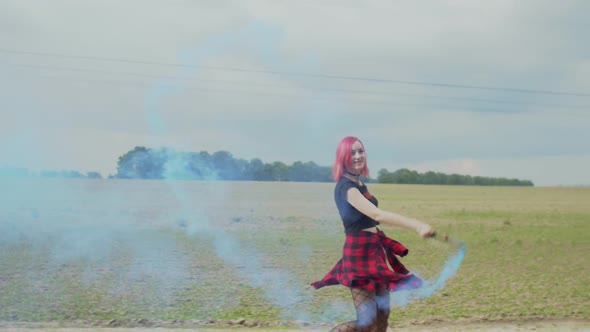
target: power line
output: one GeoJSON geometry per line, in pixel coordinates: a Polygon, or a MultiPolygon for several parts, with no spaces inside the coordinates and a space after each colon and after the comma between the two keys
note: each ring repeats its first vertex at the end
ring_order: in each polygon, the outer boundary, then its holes
{"type": "MultiPolygon", "coordinates": [[[[331,88],[321,88],[313,87],[312,92],[323,91],[350,94],[361,94],[377,96],[400,97],[415,97],[422,98],[439,99],[462,102],[492,103],[497,104],[529,106],[549,108],[589,110],[590,106],[586,105],[576,105],[535,103],[519,101],[512,101],[496,99],[463,97],[439,96],[426,94],[404,93],[393,93],[381,91],[353,89],[331,88]]],[[[242,81],[217,79],[208,79],[180,78],[172,76],[139,73],[135,72],[126,72],[81,68],[43,65],[21,64],[8,64],[12,66],[30,69],[41,69],[61,71],[68,71],[86,73],[94,73],[114,75],[121,75],[152,79],[162,79],[207,82],[238,85],[242,86],[247,85],[248,87],[257,86],[280,88],[277,84],[254,82],[248,81],[247,83],[242,81]]],[[[295,95],[280,95],[282,94],[253,91],[205,88],[200,91],[205,91],[221,93],[225,92],[229,94],[235,93],[248,95],[295,97],[295,95]]],[[[386,103],[392,101],[362,101],[373,103],[386,103]]],[[[496,108],[495,112],[506,112],[496,108]]],[[[109,83],[117,84],[117,81],[110,81],[109,83]]]]}
{"type": "Polygon", "coordinates": [[[357,81],[363,81],[367,82],[427,86],[432,86],[448,88],[496,91],[505,92],[509,92],[533,94],[558,95],[584,97],[590,97],[589,93],[582,93],[558,91],[527,89],[503,87],[483,86],[444,83],[413,81],[351,76],[308,73],[296,73],[267,70],[261,70],[219,66],[208,66],[170,63],[153,61],[134,60],[117,58],[89,56],[74,55],[51,53],[18,51],[14,50],[0,49],[0,53],[41,56],[99,61],[153,65],[167,66],[189,68],[201,68],[211,70],[238,72],[245,72],[274,75],[279,76],[292,76],[357,81]]]}
{"type": "MultiPolygon", "coordinates": [[[[390,100],[363,100],[351,99],[349,95],[346,103],[369,105],[387,105],[393,107],[404,107],[404,109],[411,107],[418,110],[452,111],[505,114],[517,114],[531,112],[543,112],[543,110],[532,110],[524,111],[520,108],[509,107],[493,108],[470,105],[461,105],[445,103],[436,103],[390,100]]],[[[191,93],[205,94],[209,95],[216,94],[224,96],[239,95],[256,96],[268,98],[289,98],[297,100],[325,100],[331,98],[328,95],[314,94],[302,97],[301,95],[288,93],[266,92],[238,89],[233,89],[209,87],[189,87],[191,93]]],[[[59,79],[69,81],[80,81],[89,83],[102,84],[112,87],[120,86],[122,84],[132,84],[132,82],[119,80],[117,81],[92,80],[77,78],[73,79],[69,78],[51,77],[39,77],[54,80],[59,79]]],[[[584,110],[590,109],[589,107],[580,107],[565,105],[555,105],[535,104],[523,102],[515,102],[515,104],[529,106],[538,106],[562,109],[570,108],[584,110]]],[[[450,99],[450,101],[456,101],[457,98],[451,97],[405,94],[400,94],[403,96],[418,96],[430,98],[450,99]]],[[[143,85],[133,84],[134,87],[146,88],[150,85],[143,85]]],[[[575,116],[575,113],[560,112],[560,115],[568,115],[575,116]]],[[[467,101],[472,98],[463,98],[467,101]]],[[[387,112],[392,112],[396,110],[390,110],[387,112]]],[[[271,85],[269,84],[260,84],[263,85],[271,85]]],[[[508,101],[504,103],[512,103],[508,101]]]]}

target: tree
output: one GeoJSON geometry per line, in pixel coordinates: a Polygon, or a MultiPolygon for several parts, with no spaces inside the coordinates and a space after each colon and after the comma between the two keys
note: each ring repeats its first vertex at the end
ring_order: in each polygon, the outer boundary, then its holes
{"type": "Polygon", "coordinates": [[[156,158],[152,154],[152,150],[144,147],[137,146],[131,151],[118,158],[117,177],[131,179],[139,178],[148,179],[161,179],[163,171],[163,162],[162,158],[156,158]]]}
{"type": "Polygon", "coordinates": [[[282,162],[276,161],[269,165],[270,175],[270,180],[275,181],[290,181],[289,175],[290,171],[288,166],[282,162]]]}
{"type": "Polygon", "coordinates": [[[249,180],[261,181],[262,180],[266,180],[268,179],[264,179],[264,164],[260,159],[256,158],[250,161],[248,165],[248,169],[247,171],[249,175],[249,180]]]}
{"type": "Polygon", "coordinates": [[[232,154],[226,151],[217,151],[211,155],[211,158],[213,166],[217,171],[221,180],[232,180],[237,178],[237,171],[232,154]]]}
{"type": "Polygon", "coordinates": [[[378,175],[377,180],[378,183],[394,183],[394,178],[392,173],[388,172],[388,170],[383,168],[378,171],[378,175]]]}
{"type": "Polygon", "coordinates": [[[295,181],[299,182],[301,181],[305,181],[306,177],[307,177],[306,172],[304,165],[301,161],[298,161],[293,163],[289,169],[289,180],[291,181],[295,181]]]}
{"type": "Polygon", "coordinates": [[[403,168],[394,172],[392,175],[394,183],[407,184],[412,184],[419,183],[418,180],[418,173],[415,171],[404,168],[403,168]]]}
{"type": "Polygon", "coordinates": [[[189,156],[189,169],[193,174],[195,179],[202,180],[219,180],[218,174],[213,164],[212,157],[208,152],[204,151],[200,151],[199,153],[191,153],[189,156]]]}

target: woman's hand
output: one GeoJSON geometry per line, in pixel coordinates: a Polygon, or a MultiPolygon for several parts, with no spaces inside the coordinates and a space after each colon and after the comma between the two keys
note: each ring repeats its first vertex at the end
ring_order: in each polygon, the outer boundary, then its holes
{"type": "Polygon", "coordinates": [[[436,235],[436,232],[430,225],[422,223],[416,230],[417,234],[423,238],[428,238],[432,237],[436,235]]]}

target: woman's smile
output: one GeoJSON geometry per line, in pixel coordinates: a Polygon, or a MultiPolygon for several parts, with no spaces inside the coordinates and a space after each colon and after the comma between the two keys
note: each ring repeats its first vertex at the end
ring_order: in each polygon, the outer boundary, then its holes
{"type": "Polygon", "coordinates": [[[351,157],[351,161],[352,171],[354,171],[357,173],[361,173],[365,165],[365,151],[363,146],[361,142],[360,141],[356,141],[352,146],[351,157]]]}

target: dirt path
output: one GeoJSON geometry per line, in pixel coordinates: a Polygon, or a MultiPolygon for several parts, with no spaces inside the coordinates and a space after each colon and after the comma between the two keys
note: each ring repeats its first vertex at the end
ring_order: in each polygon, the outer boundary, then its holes
{"type": "MultiPolygon", "coordinates": [[[[440,332],[463,331],[474,331],[497,332],[504,331],[508,332],[525,331],[539,331],[543,332],[556,331],[562,331],[566,332],[575,331],[590,331],[590,321],[535,321],[531,322],[509,322],[487,323],[464,323],[437,325],[415,326],[391,328],[387,331],[400,331],[423,332],[429,331],[440,332]]],[[[330,327],[321,328],[280,329],[264,328],[234,328],[228,329],[206,328],[192,328],[188,329],[180,328],[101,328],[99,327],[69,328],[50,327],[30,326],[17,324],[13,326],[0,326],[0,332],[107,332],[179,332],[179,330],[209,332],[244,332],[267,331],[294,332],[322,332],[329,331],[330,327]]]]}

